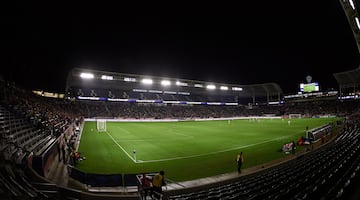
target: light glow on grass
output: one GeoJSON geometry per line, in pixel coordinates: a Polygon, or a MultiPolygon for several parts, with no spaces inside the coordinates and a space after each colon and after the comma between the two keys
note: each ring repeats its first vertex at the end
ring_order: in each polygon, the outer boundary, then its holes
{"type": "Polygon", "coordinates": [[[178,122],[107,122],[107,133],[96,131],[96,122],[86,122],[82,134],[79,150],[87,159],[78,163],[76,167],[85,172],[109,174],[117,173],[128,174],[165,170],[167,178],[177,181],[183,181],[212,176],[236,171],[236,156],[239,151],[244,152],[245,162],[242,168],[248,168],[288,156],[279,151],[283,144],[297,139],[305,134],[306,127],[313,128],[329,122],[334,122],[336,118],[321,118],[317,119],[291,119],[291,126],[287,125],[287,120],[276,119],[246,120],[232,120],[231,125],[226,121],[200,121],[178,122]],[[137,162],[132,158],[134,148],[136,151],[137,162]]]}

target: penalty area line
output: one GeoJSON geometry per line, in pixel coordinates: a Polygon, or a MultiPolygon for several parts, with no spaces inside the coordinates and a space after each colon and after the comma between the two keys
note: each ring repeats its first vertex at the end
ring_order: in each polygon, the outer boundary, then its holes
{"type": "Polygon", "coordinates": [[[110,132],[105,131],[107,134],[113,141],[126,155],[135,163],[137,163],[135,159],[130,155],[128,154],[130,153],[126,152],[126,151],[112,136],[108,133],[110,132]]]}

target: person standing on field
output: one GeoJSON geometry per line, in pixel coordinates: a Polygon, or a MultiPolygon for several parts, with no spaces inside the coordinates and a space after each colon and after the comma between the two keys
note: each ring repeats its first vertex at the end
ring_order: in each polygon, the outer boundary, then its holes
{"type": "Polygon", "coordinates": [[[237,169],[238,173],[241,173],[241,167],[244,161],[243,152],[239,152],[241,153],[237,155],[237,169]]]}

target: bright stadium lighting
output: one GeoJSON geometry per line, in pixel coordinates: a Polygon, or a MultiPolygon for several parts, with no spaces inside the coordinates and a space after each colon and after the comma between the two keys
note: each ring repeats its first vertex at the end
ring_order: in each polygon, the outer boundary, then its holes
{"type": "Polygon", "coordinates": [[[228,90],[228,87],[226,86],[220,86],[220,90],[228,90]]]}
{"type": "Polygon", "coordinates": [[[194,87],[197,87],[202,88],[204,86],[201,84],[194,84],[194,87]]]}
{"type": "Polygon", "coordinates": [[[354,10],[355,10],[355,6],[352,0],[349,0],[349,2],[350,4],[353,9],[354,10]]]}
{"type": "Polygon", "coordinates": [[[149,85],[153,83],[153,80],[151,79],[142,79],[142,81],[141,82],[145,84],[148,84],[149,85]]]}
{"type": "Polygon", "coordinates": [[[355,17],[356,24],[358,29],[360,30],[360,25],[359,18],[357,17],[355,17]]]}
{"type": "Polygon", "coordinates": [[[177,92],[177,94],[186,95],[190,95],[190,93],[188,92],[177,92]]]}
{"type": "Polygon", "coordinates": [[[172,91],[164,91],[164,94],[176,94],[178,92],[172,91]]]}
{"type": "Polygon", "coordinates": [[[136,78],[134,78],[124,77],[124,81],[129,82],[136,82],[136,78]]]}
{"type": "Polygon", "coordinates": [[[113,80],[113,76],[103,75],[102,74],[101,79],[106,80],[113,80]]]}
{"type": "Polygon", "coordinates": [[[172,83],[168,80],[162,80],[161,83],[161,85],[166,86],[172,85],[170,84],[172,83]]]}
{"type": "Polygon", "coordinates": [[[242,91],[243,89],[239,87],[232,87],[232,90],[235,91],[242,91]]]}
{"type": "Polygon", "coordinates": [[[187,86],[188,84],[184,82],[176,81],[176,85],[181,86],[187,86]]]}
{"type": "Polygon", "coordinates": [[[216,89],[216,86],[214,85],[207,85],[206,88],[208,89],[212,89],[210,90],[216,89]]]}
{"type": "Polygon", "coordinates": [[[88,79],[93,79],[94,77],[95,76],[91,73],[81,73],[80,76],[81,78],[88,79]]]}

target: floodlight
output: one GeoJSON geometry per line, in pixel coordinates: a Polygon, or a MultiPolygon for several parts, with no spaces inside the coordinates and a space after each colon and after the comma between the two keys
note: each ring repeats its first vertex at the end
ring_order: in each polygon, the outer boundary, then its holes
{"type": "Polygon", "coordinates": [[[103,75],[102,74],[101,79],[106,80],[113,80],[113,76],[103,75]]]}
{"type": "Polygon", "coordinates": [[[208,89],[212,89],[210,90],[216,89],[216,86],[214,85],[207,85],[206,88],[208,89]]]}
{"type": "Polygon", "coordinates": [[[162,80],[161,83],[161,85],[166,86],[172,85],[170,84],[172,83],[168,80],[162,80]]]}
{"type": "Polygon", "coordinates": [[[352,0],[349,0],[349,2],[350,4],[353,9],[354,10],[355,10],[355,6],[352,0]]]}
{"type": "Polygon", "coordinates": [[[220,90],[228,90],[228,87],[226,86],[220,86],[220,90]]]}
{"type": "Polygon", "coordinates": [[[152,79],[142,79],[142,83],[146,84],[150,84],[149,85],[153,83],[152,79]]]}
{"type": "Polygon", "coordinates": [[[190,95],[190,93],[188,92],[177,92],[177,94],[186,95],[190,95]]]}
{"type": "Polygon", "coordinates": [[[184,82],[176,81],[176,85],[181,86],[187,86],[188,84],[184,82]]]}
{"type": "Polygon", "coordinates": [[[355,17],[356,24],[358,29],[360,30],[360,25],[359,18],[357,17],[355,17]]]}
{"type": "Polygon", "coordinates": [[[194,87],[197,87],[202,88],[204,86],[201,84],[194,84],[194,87]]]}
{"type": "Polygon", "coordinates": [[[243,89],[239,87],[232,87],[232,90],[235,91],[242,91],[243,89]]]}
{"type": "Polygon", "coordinates": [[[81,73],[80,76],[81,78],[88,79],[93,79],[94,78],[94,74],[90,73],[81,73]]]}

